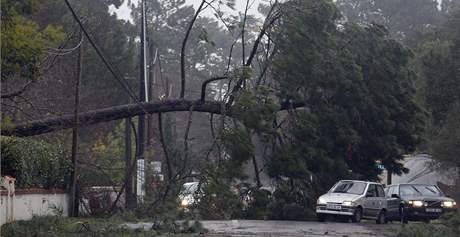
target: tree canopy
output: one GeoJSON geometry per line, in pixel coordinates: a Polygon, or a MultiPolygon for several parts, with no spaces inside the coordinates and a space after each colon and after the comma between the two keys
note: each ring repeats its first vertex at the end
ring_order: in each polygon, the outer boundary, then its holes
{"type": "MultiPolygon", "coordinates": [[[[312,166],[322,159],[330,162],[347,163],[348,167],[359,177],[366,179],[376,179],[379,173],[375,161],[381,161],[387,169],[399,174],[406,171],[398,161],[402,159],[402,155],[412,152],[420,141],[423,124],[421,109],[414,101],[414,73],[409,67],[409,61],[412,55],[410,50],[391,38],[387,30],[380,25],[360,26],[349,23],[337,26],[341,15],[336,6],[330,1],[291,1],[287,4],[296,4],[296,7],[285,7],[290,10],[277,29],[277,46],[280,51],[275,61],[275,80],[279,83],[281,99],[305,100],[308,111],[299,116],[305,117],[303,121],[313,127],[317,138],[317,142],[302,141],[302,135],[296,138],[306,144],[295,146],[312,152],[301,151],[293,157],[306,156],[312,166]]],[[[312,136],[305,133],[305,137],[312,136]]]]}

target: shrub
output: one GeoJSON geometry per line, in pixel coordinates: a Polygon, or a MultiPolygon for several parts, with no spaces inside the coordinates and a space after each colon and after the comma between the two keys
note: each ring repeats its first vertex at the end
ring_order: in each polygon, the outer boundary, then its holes
{"type": "Polygon", "coordinates": [[[301,182],[293,181],[292,183],[286,182],[280,182],[277,187],[277,190],[274,192],[272,201],[269,206],[270,214],[270,219],[285,220],[311,220],[315,219],[314,208],[316,199],[314,195],[310,190],[305,184],[301,182]]]}
{"type": "Polygon", "coordinates": [[[1,171],[2,175],[9,175],[16,178],[16,188],[64,188],[67,175],[70,173],[70,162],[66,158],[64,146],[60,143],[52,144],[41,140],[26,138],[27,139],[1,136],[0,141],[2,159],[1,160],[1,171]]]}
{"type": "Polygon", "coordinates": [[[203,186],[203,194],[200,195],[200,200],[194,208],[196,208],[203,219],[229,219],[233,218],[240,217],[243,206],[238,194],[231,190],[230,186],[222,183],[210,182],[203,186]]]}
{"type": "Polygon", "coordinates": [[[267,219],[269,215],[269,211],[268,209],[269,205],[272,201],[272,196],[270,192],[266,190],[255,189],[251,189],[248,195],[249,202],[246,207],[244,211],[244,217],[248,219],[267,219]]]}

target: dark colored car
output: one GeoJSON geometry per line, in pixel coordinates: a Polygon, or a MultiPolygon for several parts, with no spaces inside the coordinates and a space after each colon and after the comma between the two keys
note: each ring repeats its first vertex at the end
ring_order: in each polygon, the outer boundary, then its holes
{"type": "Polygon", "coordinates": [[[406,223],[409,221],[423,221],[428,222],[431,220],[439,218],[443,214],[447,212],[454,211],[457,209],[457,204],[453,199],[446,197],[440,189],[436,185],[420,184],[399,184],[395,185],[390,185],[385,189],[388,200],[388,209],[393,211],[387,212],[387,220],[397,220],[406,223]]]}

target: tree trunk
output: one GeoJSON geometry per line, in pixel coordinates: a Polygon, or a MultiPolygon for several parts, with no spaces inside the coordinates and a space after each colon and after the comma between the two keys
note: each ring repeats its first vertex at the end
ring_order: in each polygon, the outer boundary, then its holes
{"type": "MultiPolygon", "coordinates": [[[[179,112],[190,111],[190,108],[193,104],[193,111],[217,114],[222,114],[228,116],[232,116],[231,107],[227,105],[225,109],[222,108],[220,102],[209,102],[178,100],[170,100],[168,101],[154,102],[130,104],[111,107],[102,109],[79,113],[78,118],[78,122],[79,126],[84,126],[126,118],[134,117],[143,114],[150,114],[172,112],[179,112]]],[[[10,127],[3,128],[1,131],[1,135],[6,136],[15,136],[22,137],[38,135],[60,130],[72,128],[74,127],[76,123],[74,115],[65,115],[61,116],[38,120],[31,121],[26,123],[20,124],[10,127]]],[[[281,105],[280,110],[292,109],[306,105],[302,102],[297,102],[295,103],[286,103],[281,105]]]]}

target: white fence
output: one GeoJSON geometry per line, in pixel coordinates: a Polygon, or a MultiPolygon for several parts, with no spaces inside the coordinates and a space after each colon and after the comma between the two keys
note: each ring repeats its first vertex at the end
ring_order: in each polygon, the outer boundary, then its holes
{"type": "Polygon", "coordinates": [[[68,211],[68,194],[63,190],[53,189],[55,190],[35,189],[27,189],[25,190],[15,190],[15,193],[9,197],[7,190],[0,190],[0,226],[8,222],[20,220],[29,220],[34,216],[38,216],[55,215],[60,214],[67,217],[68,211]]]}

